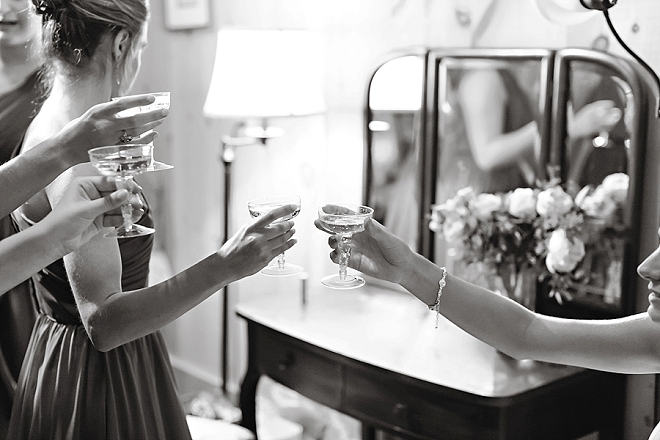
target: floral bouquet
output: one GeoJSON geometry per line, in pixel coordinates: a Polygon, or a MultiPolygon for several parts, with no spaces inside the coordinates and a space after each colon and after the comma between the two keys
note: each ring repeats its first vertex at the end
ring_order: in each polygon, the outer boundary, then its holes
{"type": "Polygon", "coordinates": [[[430,228],[444,238],[456,256],[467,265],[481,265],[501,277],[507,289],[515,287],[515,275],[523,271],[533,271],[540,281],[549,280],[550,294],[561,303],[565,299],[571,299],[570,288],[578,284],[582,287],[596,286],[594,292],[611,299],[621,294],[617,290],[621,266],[621,255],[623,251],[623,207],[628,193],[629,177],[624,172],[608,175],[597,188],[586,186],[573,197],[562,188],[558,179],[553,179],[537,188],[519,188],[506,193],[476,193],[469,187],[459,190],[455,197],[432,207],[430,228]]]}

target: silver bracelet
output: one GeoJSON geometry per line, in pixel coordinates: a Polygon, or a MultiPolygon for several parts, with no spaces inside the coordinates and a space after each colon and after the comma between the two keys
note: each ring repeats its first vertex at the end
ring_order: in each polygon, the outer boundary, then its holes
{"type": "Polygon", "coordinates": [[[443,289],[446,285],[446,281],[447,271],[445,267],[439,267],[443,271],[441,278],[438,282],[438,288],[436,300],[433,305],[428,306],[430,311],[436,311],[436,319],[435,328],[438,328],[439,323],[440,311],[440,299],[443,293],[443,289]]]}

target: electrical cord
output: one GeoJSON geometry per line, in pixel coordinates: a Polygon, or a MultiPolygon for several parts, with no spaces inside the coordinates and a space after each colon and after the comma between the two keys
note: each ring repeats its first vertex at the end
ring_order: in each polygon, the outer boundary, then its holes
{"type": "MultiPolygon", "coordinates": [[[[660,80],[656,74],[650,66],[636,54],[633,50],[629,48],[626,44],[621,38],[615,29],[610,19],[609,14],[607,9],[604,9],[603,12],[607,23],[610,30],[620,45],[637,61],[650,73],[655,82],[659,95],[660,93],[660,80]]],[[[656,109],[655,114],[656,118],[660,118],[660,96],[656,98],[656,109]]]]}

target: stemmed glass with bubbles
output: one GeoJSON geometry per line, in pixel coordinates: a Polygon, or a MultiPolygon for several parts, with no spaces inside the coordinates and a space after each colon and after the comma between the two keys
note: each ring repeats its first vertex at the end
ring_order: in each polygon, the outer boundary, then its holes
{"type": "MultiPolygon", "coordinates": [[[[294,195],[279,195],[255,199],[248,202],[248,209],[251,217],[256,218],[278,208],[289,205],[296,205],[297,209],[290,214],[278,219],[272,223],[277,223],[289,220],[297,216],[300,211],[301,201],[300,196],[294,195]]],[[[288,276],[298,274],[304,270],[301,266],[291,264],[286,261],[284,251],[277,258],[274,262],[260,271],[261,274],[271,276],[288,276]]]]}
{"type": "MultiPolygon", "coordinates": [[[[134,180],[134,176],[150,170],[149,167],[153,160],[153,145],[129,144],[94,148],[88,151],[90,162],[103,175],[115,177],[118,189],[126,189],[130,191],[130,182],[134,180]]],[[[131,204],[128,200],[121,207],[123,224],[105,235],[107,237],[128,238],[152,234],[156,230],[143,226],[134,224],[132,220],[132,213],[133,209],[131,204]]]]}
{"type": "MultiPolygon", "coordinates": [[[[140,113],[144,113],[159,109],[170,109],[170,92],[153,92],[144,94],[154,96],[155,100],[153,103],[146,105],[133,107],[122,111],[117,114],[119,116],[129,116],[140,113]]],[[[171,169],[174,166],[161,162],[157,161],[152,157],[151,161],[146,171],[155,171],[171,169]]],[[[111,99],[114,101],[121,98],[116,97],[111,99]]]]}
{"type": "Polygon", "coordinates": [[[354,204],[343,204],[339,205],[327,205],[318,209],[318,216],[321,226],[327,231],[337,235],[338,239],[339,263],[339,273],[322,278],[321,283],[327,287],[335,289],[352,289],[360,287],[365,284],[365,280],[361,276],[352,275],[347,273],[347,267],[351,252],[350,244],[354,233],[363,231],[367,220],[373,216],[373,208],[367,206],[354,204]]]}

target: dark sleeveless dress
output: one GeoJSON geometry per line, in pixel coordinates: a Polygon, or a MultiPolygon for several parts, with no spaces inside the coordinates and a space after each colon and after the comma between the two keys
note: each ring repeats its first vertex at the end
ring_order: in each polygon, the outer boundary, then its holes
{"type": "MultiPolygon", "coordinates": [[[[470,185],[476,193],[486,192],[491,193],[509,191],[519,187],[526,187],[531,186],[518,164],[514,163],[500,167],[491,171],[484,171],[479,168],[474,160],[468,140],[462,109],[459,100],[455,97],[450,103],[451,111],[446,114],[447,120],[440,134],[442,141],[438,155],[438,171],[435,203],[439,204],[454,196],[458,190],[470,185]]],[[[503,82],[506,91],[507,99],[505,110],[503,133],[509,133],[521,128],[535,119],[537,112],[516,80],[513,73],[505,69],[499,69],[498,73],[503,82]]],[[[449,79],[454,82],[454,91],[458,88],[462,75],[462,71],[457,71],[454,77],[449,79]]]]}
{"type": "MultiPolygon", "coordinates": [[[[9,438],[26,440],[33,439],[178,439],[191,439],[182,405],[178,397],[173,373],[165,343],[159,331],[133,341],[107,352],[101,352],[94,348],[81,322],[62,259],[34,276],[39,313],[30,341],[19,379],[9,430],[9,438]]],[[[141,288],[147,286],[148,270],[154,235],[119,240],[122,263],[122,287],[124,291],[141,288]]],[[[154,226],[149,210],[138,223],[147,226],[154,226]]]]}
{"type": "MultiPolygon", "coordinates": [[[[17,381],[25,352],[36,316],[31,281],[26,281],[0,296],[0,439],[5,439],[17,381]]],[[[42,93],[39,84],[39,74],[35,72],[27,78],[21,86],[5,94],[0,97],[0,165],[13,158],[30,123],[40,107],[42,93]]],[[[17,230],[10,216],[0,218],[0,240],[14,234],[17,230]]]]}

